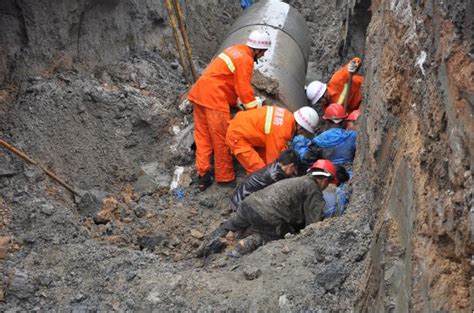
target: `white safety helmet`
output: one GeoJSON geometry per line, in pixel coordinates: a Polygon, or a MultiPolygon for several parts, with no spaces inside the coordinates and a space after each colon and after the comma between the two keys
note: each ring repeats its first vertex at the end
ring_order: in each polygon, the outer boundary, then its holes
{"type": "Polygon", "coordinates": [[[269,34],[265,31],[257,30],[253,30],[249,36],[246,44],[251,48],[258,49],[266,50],[270,48],[271,46],[271,39],[269,34]]]}
{"type": "Polygon", "coordinates": [[[327,89],[327,85],[326,84],[319,81],[312,81],[306,88],[306,94],[308,99],[311,103],[312,105],[316,104],[323,95],[327,89]]]}
{"type": "Polygon", "coordinates": [[[297,110],[293,113],[296,123],[311,133],[314,134],[314,133],[319,121],[319,117],[318,114],[315,109],[312,108],[308,106],[304,106],[297,110]]]}

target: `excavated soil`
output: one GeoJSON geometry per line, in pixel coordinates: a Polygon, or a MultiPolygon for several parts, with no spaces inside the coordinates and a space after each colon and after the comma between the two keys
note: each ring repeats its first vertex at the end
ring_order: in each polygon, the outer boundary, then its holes
{"type": "MultiPolygon", "coordinates": [[[[190,125],[193,115],[179,107],[181,96],[188,89],[177,57],[164,1],[77,0],[57,6],[46,0],[39,2],[9,0],[0,4],[0,28],[11,30],[0,35],[0,52],[6,56],[0,64],[0,137],[15,145],[78,188],[99,197],[104,203],[98,206],[87,194],[81,201],[46,177],[35,167],[0,149],[0,311],[98,310],[225,311],[469,311],[470,297],[468,206],[472,204],[472,91],[472,25],[465,21],[471,5],[459,0],[456,5],[438,8],[430,3],[412,7],[407,1],[397,4],[387,1],[352,1],[349,14],[346,1],[288,1],[304,15],[310,29],[312,44],[307,79],[327,80],[335,69],[355,55],[366,55],[364,71],[367,77],[361,135],[359,139],[351,201],[346,215],[311,225],[297,235],[265,245],[250,255],[237,259],[218,254],[202,260],[192,256],[204,236],[228,216],[228,197],[233,188],[214,184],[203,194],[196,190],[190,125]],[[423,24],[426,29],[419,44],[410,35],[423,24]],[[405,62],[399,53],[407,42],[410,48],[405,62]],[[424,79],[428,84],[415,90],[411,87],[424,79]],[[436,91],[440,84],[450,95],[436,91]],[[428,55],[427,59],[418,59],[422,50],[428,55]]],[[[196,65],[201,71],[207,64],[241,10],[238,1],[191,1],[182,2],[196,65]]]]}

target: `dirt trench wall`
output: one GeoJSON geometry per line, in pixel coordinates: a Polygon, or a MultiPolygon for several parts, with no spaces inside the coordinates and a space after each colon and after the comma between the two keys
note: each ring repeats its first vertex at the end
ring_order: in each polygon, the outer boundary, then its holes
{"type": "MultiPolygon", "coordinates": [[[[0,119],[0,136],[40,160],[50,162],[49,166],[64,178],[83,188],[109,188],[117,178],[130,180],[138,165],[155,159],[163,149],[157,142],[157,136],[172,135],[171,125],[177,122],[175,101],[187,87],[183,78],[168,17],[165,1],[89,0],[64,1],[42,0],[38,1],[18,0],[0,1],[0,119]]],[[[201,1],[181,1],[197,66],[205,64],[216,49],[227,28],[241,11],[238,2],[201,1]],[[207,19],[201,19],[205,11],[207,19]],[[213,24],[220,27],[209,27],[213,24]]],[[[170,144],[163,141],[164,148],[170,144]]]]}
{"type": "MultiPolygon", "coordinates": [[[[157,52],[168,61],[177,60],[177,54],[174,48],[174,40],[169,22],[165,1],[146,0],[142,1],[110,0],[77,0],[71,1],[49,0],[5,0],[0,3],[0,73],[0,85],[20,79],[53,72],[59,68],[84,67],[90,69],[96,66],[114,63],[125,57],[143,52],[157,52]]],[[[229,23],[240,11],[238,1],[222,5],[219,1],[201,1],[190,0],[181,2],[186,16],[189,29],[193,29],[190,39],[198,57],[209,58],[215,50],[229,23]],[[220,25],[221,27],[210,27],[210,25],[220,25]],[[201,20],[205,14],[206,21],[201,20]]]]}
{"type": "Polygon", "coordinates": [[[362,121],[363,128],[358,142],[356,170],[361,174],[357,177],[353,193],[356,201],[363,199],[372,204],[372,222],[374,233],[364,286],[359,296],[358,308],[363,311],[376,312],[391,311],[398,312],[469,311],[471,306],[471,288],[470,259],[472,251],[469,212],[473,208],[472,197],[473,186],[472,169],[474,158],[474,124],[473,120],[474,84],[472,1],[379,1],[372,2],[372,19],[368,29],[365,62],[366,72],[364,110],[362,121]]]}

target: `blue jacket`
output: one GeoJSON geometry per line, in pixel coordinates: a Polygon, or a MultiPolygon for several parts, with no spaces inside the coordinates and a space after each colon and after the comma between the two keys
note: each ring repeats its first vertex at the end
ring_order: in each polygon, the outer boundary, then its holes
{"type": "Polygon", "coordinates": [[[252,0],[241,0],[240,2],[242,9],[245,9],[251,6],[252,4],[252,0]]]}
{"type": "MultiPolygon", "coordinates": [[[[335,191],[330,191],[324,190],[323,195],[325,202],[324,217],[327,218],[343,214],[347,205],[349,201],[350,196],[349,189],[349,180],[348,182],[343,183],[336,187],[335,191]]],[[[351,179],[352,177],[352,170],[348,170],[348,173],[351,179]]]]}
{"type": "Polygon", "coordinates": [[[302,135],[297,135],[292,140],[290,145],[292,149],[296,152],[299,157],[300,161],[301,160],[303,159],[311,144],[311,140],[307,138],[302,135]]]}
{"type": "Polygon", "coordinates": [[[357,133],[355,131],[342,129],[343,128],[332,128],[325,131],[319,135],[313,138],[312,142],[318,146],[318,147],[323,148],[323,158],[328,159],[336,165],[342,165],[352,163],[355,154],[357,133]]]}

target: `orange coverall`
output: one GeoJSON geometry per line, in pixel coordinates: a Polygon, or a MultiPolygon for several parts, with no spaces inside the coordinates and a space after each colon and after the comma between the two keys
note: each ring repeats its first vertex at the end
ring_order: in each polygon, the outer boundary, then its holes
{"type": "MultiPolygon", "coordinates": [[[[332,77],[329,82],[327,87],[327,91],[330,97],[332,103],[337,103],[344,106],[344,100],[347,93],[348,85],[349,73],[346,65],[337,71],[332,77]]],[[[361,101],[361,90],[364,79],[364,77],[359,75],[353,75],[351,88],[350,92],[350,96],[347,109],[347,114],[359,108],[361,101]]]]}
{"type": "Polygon", "coordinates": [[[239,97],[247,110],[257,106],[251,82],[253,73],[254,60],[250,48],[245,44],[239,44],[228,48],[211,62],[200,78],[194,85],[188,95],[188,99],[194,104],[194,115],[195,131],[194,135],[196,146],[196,168],[198,175],[203,176],[211,170],[210,158],[214,152],[214,162],[215,178],[217,182],[227,182],[235,179],[231,153],[225,142],[226,133],[230,116],[230,105],[237,106],[237,99],[239,97]]]}
{"type": "Polygon", "coordinates": [[[249,111],[239,112],[230,123],[226,137],[226,142],[237,159],[249,174],[260,169],[275,160],[283,150],[287,148],[288,144],[296,130],[293,114],[286,109],[274,106],[265,106],[249,111]]]}

